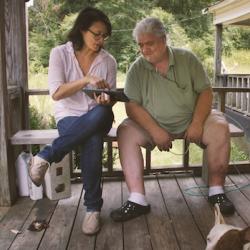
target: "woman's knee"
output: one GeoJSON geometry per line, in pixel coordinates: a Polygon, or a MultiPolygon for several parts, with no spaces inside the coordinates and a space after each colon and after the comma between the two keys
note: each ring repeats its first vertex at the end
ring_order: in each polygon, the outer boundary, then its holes
{"type": "Polygon", "coordinates": [[[113,113],[112,108],[111,106],[103,105],[97,105],[95,109],[99,114],[103,114],[105,116],[109,116],[113,118],[113,113]]]}
{"type": "Polygon", "coordinates": [[[104,134],[108,133],[112,125],[114,119],[114,115],[111,107],[110,106],[98,105],[93,109],[89,118],[89,122],[95,124],[99,124],[99,130],[101,130],[105,133],[104,134]]]}

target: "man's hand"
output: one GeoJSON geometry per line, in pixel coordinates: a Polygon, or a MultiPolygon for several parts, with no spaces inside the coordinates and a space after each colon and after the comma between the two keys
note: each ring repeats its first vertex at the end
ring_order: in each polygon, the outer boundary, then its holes
{"type": "Polygon", "coordinates": [[[167,131],[160,127],[158,127],[158,128],[154,130],[153,134],[151,134],[153,140],[156,145],[160,151],[169,151],[170,148],[172,148],[172,144],[173,138],[171,138],[171,137],[167,131]]]}
{"type": "Polygon", "coordinates": [[[202,139],[203,127],[201,123],[197,122],[192,122],[187,129],[185,133],[184,137],[187,141],[192,142],[199,144],[200,144],[202,139]]]}

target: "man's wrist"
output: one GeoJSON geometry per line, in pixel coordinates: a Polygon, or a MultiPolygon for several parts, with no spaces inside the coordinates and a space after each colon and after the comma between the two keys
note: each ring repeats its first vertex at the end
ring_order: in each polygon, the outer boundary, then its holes
{"type": "Polygon", "coordinates": [[[203,126],[203,122],[204,123],[202,120],[198,119],[193,119],[192,122],[193,125],[202,126],[203,126]]]}

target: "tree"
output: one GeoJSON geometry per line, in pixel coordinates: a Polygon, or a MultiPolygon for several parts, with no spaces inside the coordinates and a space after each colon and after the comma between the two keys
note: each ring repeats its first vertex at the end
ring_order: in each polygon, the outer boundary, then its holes
{"type": "Polygon", "coordinates": [[[209,28],[211,24],[211,16],[202,14],[202,9],[206,8],[213,3],[217,2],[217,0],[167,0],[169,1],[162,0],[158,0],[157,5],[161,7],[165,10],[171,13],[175,16],[179,23],[185,30],[190,38],[198,38],[209,32],[209,28]]]}
{"type": "Polygon", "coordinates": [[[39,72],[48,66],[49,57],[49,53],[52,48],[59,44],[64,42],[67,33],[72,25],[73,21],[69,19],[67,15],[72,15],[72,11],[77,12],[81,9],[89,5],[90,5],[90,1],[84,0],[74,0],[74,4],[72,4],[72,0],[35,0],[33,6],[29,8],[29,50],[30,72],[39,72]]]}
{"type": "Polygon", "coordinates": [[[138,0],[134,0],[132,4],[128,1],[120,0],[103,0],[105,1],[98,1],[94,6],[104,11],[110,18],[112,24],[113,30],[112,36],[106,45],[106,47],[114,56],[117,60],[119,69],[125,72],[133,60],[134,61],[138,54],[138,50],[136,45],[132,37],[132,31],[137,21],[141,19],[146,16],[153,7],[152,1],[138,0]]]}

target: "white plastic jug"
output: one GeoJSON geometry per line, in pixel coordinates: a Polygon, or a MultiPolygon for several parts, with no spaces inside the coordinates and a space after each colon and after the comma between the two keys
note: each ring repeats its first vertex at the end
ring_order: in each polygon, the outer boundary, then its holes
{"type": "Polygon", "coordinates": [[[22,196],[28,196],[30,195],[29,191],[28,182],[28,170],[27,165],[28,161],[30,158],[30,154],[25,152],[22,152],[18,157],[15,164],[16,165],[17,187],[18,185],[19,195],[22,196]]]}
{"type": "Polygon", "coordinates": [[[43,187],[42,185],[38,187],[31,181],[30,177],[28,177],[28,182],[30,197],[33,200],[38,200],[43,198],[43,187]]]}
{"type": "Polygon", "coordinates": [[[39,188],[34,184],[32,182],[28,174],[28,165],[30,160],[32,156],[30,153],[22,152],[18,157],[16,163],[17,179],[17,183],[19,191],[19,195],[22,196],[31,196],[29,197],[33,200],[43,199],[43,189],[42,184],[39,188]]]}

